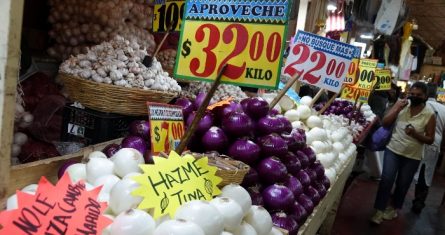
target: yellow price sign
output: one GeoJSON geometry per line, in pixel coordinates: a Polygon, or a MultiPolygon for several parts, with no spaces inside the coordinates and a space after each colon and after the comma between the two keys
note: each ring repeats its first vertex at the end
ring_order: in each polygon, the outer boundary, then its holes
{"type": "Polygon", "coordinates": [[[360,89],[367,90],[372,90],[373,88],[375,76],[375,72],[377,65],[378,61],[373,59],[361,59],[359,63],[358,79],[355,86],[360,89]]]}
{"type": "Polygon", "coordinates": [[[172,24],[171,28],[175,31],[179,31],[181,29],[181,25],[184,11],[185,1],[183,0],[156,0],[154,5],[153,22],[153,32],[164,32],[168,31],[170,24],[172,24]]]}
{"type": "Polygon", "coordinates": [[[369,97],[371,92],[371,90],[361,89],[357,87],[348,85],[346,86],[345,86],[341,94],[341,98],[354,102],[357,100],[358,102],[367,103],[369,97]]]}
{"type": "Polygon", "coordinates": [[[438,88],[437,93],[437,101],[441,102],[445,102],[445,89],[443,88],[438,88]]]}
{"type": "Polygon", "coordinates": [[[377,69],[375,75],[376,78],[375,83],[376,81],[374,88],[376,90],[390,90],[391,88],[391,70],[387,69],[377,69]]]}
{"type": "Polygon", "coordinates": [[[166,105],[164,104],[152,103],[148,103],[149,116],[150,128],[151,150],[155,156],[161,152],[167,153],[171,150],[176,148],[179,144],[181,139],[184,134],[184,125],[182,109],[180,106],[166,105]]]}
{"type": "Polygon", "coordinates": [[[359,62],[360,60],[357,58],[353,58],[350,64],[348,69],[344,80],[344,84],[355,84],[357,80],[356,76],[357,74],[359,62]]]}
{"type": "Polygon", "coordinates": [[[226,66],[221,82],[230,84],[269,89],[276,89],[279,82],[289,11],[291,1],[287,0],[273,2],[266,0],[254,0],[246,2],[194,0],[186,2],[184,17],[178,49],[174,73],[177,78],[184,79],[213,82],[225,64],[226,66]]]}
{"type": "Polygon", "coordinates": [[[176,152],[172,151],[168,158],[154,157],[154,165],[139,165],[144,173],[138,176],[134,176],[133,179],[140,184],[140,187],[133,191],[134,195],[143,197],[143,199],[138,208],[141,209],[149,209],[154,208],[154,218],[156,219],[164,215],[174,216],[177,208],[188,201],[197,200],[204,200],[209,201],[215,196],[221,193],[220,189],[216,186],[223,180],[216,175],[217,167],[209,166],[207,157],[196,159],[192,155],[179,156],[176,152]]]}

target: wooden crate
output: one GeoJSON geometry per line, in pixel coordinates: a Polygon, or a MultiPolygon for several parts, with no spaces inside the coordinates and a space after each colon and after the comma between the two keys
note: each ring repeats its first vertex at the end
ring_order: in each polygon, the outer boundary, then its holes
{"type": "Polygon", "coordinates": [[[330,234],[331,229],[335,218],[337,208],[342,195],[343,190],[346,182],[352,170],[355,163],[356,155],[354,155],[345,165],[341,172],[337,176],[336,183],[332,184],[325,197],[321,201],[315,208],[313,212],[306,221],[305,224],[300,227],[298,234],[301,235],[316,235],[320,228],[319,234],[323,235],[326,234],[330,234]]]}
{"type": "Polygon", "coordinates": [[[52,183],[56,183],[58,179],[57,174],[59,168],[65,161],[70,160],[80,161],[94,151],[100,151],[109,144],[114,143],[120,143],[122,139],[121,138],[102,143],[85,147],[78,151],[78,152],[66,155],[23,164],[12,166],[10,170],[10,179],[7,189],[6,193],[6,197],[1,198],[0,204],[0,208],[4,208],[5,202],[8,197],[13,194],[18,190],[29,184],[38,183],[41,177],[44,176],[52,183]]]}

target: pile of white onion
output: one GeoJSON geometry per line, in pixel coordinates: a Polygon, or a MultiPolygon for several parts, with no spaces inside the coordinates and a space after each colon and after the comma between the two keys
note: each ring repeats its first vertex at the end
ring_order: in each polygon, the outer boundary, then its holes
{"type": "Polygon", "coordinates": [[[181,88],[173,78],[169,77],[168,73],[163,71],[161,64],[154,58],[151,67],[147,68],[142,62],[147,53],[145,49],[140,46],[137,42],[128,40],[120,36],[116,36],[113,40],[99,44],[90,48],[87,53],[72,56],[61,64],[59,71],[65,73],[100,83],[111,84],[131,88],[150,89],[164,91],[180,92],[181,88]]]}
{"type": "Polygon", "coordinates": [[[95,45],[113,38],[117,35],[124,35],[133,37],[137,42],[147,48],[148,52],[153,52],[156,46],[152,33],[151,35],[153,11],[150,1],[140,0],[97,0],[93,1],[77,0],[49,0],[49,4],[51,8],[48,20],[52,25],[52,29],[49,33],[50,37],[56,41],[55,45],[47,50],[50,55],[59,59],[65,59],[74,54],[85,53],[88,46],[95,45]]]}
{"type": "Polygon", "coordinates": [[[22,104],[24,103],[20,94],[22,92],[18,91],[16,98],[15,112],[14,117],[14,132],[12,149],[11,154],[11,165],[15,165],[19,164],[19,160],[17,157],[21,152],[22,145],[26,143],[28,139],[28,137],[25,133],[17,131],[19,128],[23,129],[29,127],[32,123],[35,117],[30,113],[26,111],[22,104]]]}
{"type": "MultiPolygon", "coordinates": [[[[239,101],[243,100],[248,96],[242,91],[240,87],[228,84],[220,84],[214,94],[210,103],[215,103],[226,99],[230,97],[234,98],[234,100],[239,101]]],[[[187,87],[183,88],[181,95],[184,97],[194,100],[198,93],[202,92],[207,93],[210,89],[212,83],[204,82],[192,82],[187,87]]]]}

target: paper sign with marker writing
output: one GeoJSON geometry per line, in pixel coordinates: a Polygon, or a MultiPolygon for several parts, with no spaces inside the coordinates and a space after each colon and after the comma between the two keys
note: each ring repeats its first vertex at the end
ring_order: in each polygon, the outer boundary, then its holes
{"type": "Polygon", "coordinates": [[[356,82],[357,78],[356,76],[357,74],[360,58],[361,52],[361,47],[355,47],[354,55],[352,60],[349,66],[345,77],[344,84],[353,84],[356,82]]]}
{"type": "Polygon", "coordinates": [[[96,199],[100,191],[100,187],[89,191],[86,190],[84,182],[80,181],[76,183],[72,183],[66,172],[54,187],[45,177],[41,178],[35,195],[30,194],[25,192],[17,191],[18,209],[0,212],[0,234],[17,235],[37,235],[60,234],[85,234],[98,235],[102,234],[102,230],[112,222],[109,218],[102,216],[107,206],[106,203],[100,203],[96,199]]]}
{"type": "Polygon", "coordinates": [[[157,155],[161,152],[167,153],[171,150],[176,148],[179,144],[181,139],[184,134],[184,123],[182,110],[181,106],[168,105],[164,104],[148,102],[147,104],[148,108],[149,121],[150,125],[150,130],[151,148],[153,155],[157,155]]]}
{"type": "Polygon", "coordinates": [[[181,27],[185,3],[185,0],[155,0],[154,10],[153,15],[153,32],[167,32],[171,23],[171,28],[175,31],[179,31],[181,27]]]}
{"type": "Polygon", "coordinates": [[[154,157],[154,165],[140,165],[144,173],[139,176],[135,176],[134,180],[138,182],[141,186],[134,191],[133,194],[144,198],[139,207],[141,209],[149,209],[154,208],[154,219],[158,218],[164,215],[168,215],[173,217],[178,207],[189,201],[196,200],[204,200],[209,201],[215,196],[221,193],[217,185],[223,180],[215,175],[218,167],[209,166],[207,157],[196,159],[191,155],[180,156],[172,150],[168,158],[158,157],[154,157]]]}
{"type": "Polygon", "coordinates": [[[356,51],[356,47],[340,42],[302,31],[298,31],[292,44],[284,69],[284,73],[290,76],[294,76],[296,74],[301,74],[300,80],[306,83],[335,92],[339,92],[344,81],[344,78],[349,67],[352,59],[356,51]]]}
{"type": "Polygon", "coordinates": [[[374,89],[377,90],[390,90],[391,88],[391,70],[387,69],[378,69],[376,70],[375,79],[375,84],[374,89]]]}

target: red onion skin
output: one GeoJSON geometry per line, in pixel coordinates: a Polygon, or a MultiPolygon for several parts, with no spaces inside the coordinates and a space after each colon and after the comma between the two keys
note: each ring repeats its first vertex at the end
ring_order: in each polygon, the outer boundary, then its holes
{"type": "MultiPolygon", "coordinates": [[[[209,112],[206,112],[199,122],[195,131],[197,133],[203,133],[209,130],[212,126],[214,123],[214,119],[213,115],[209,112]]],[[[187,128],[189,128],[191,125],[196,115],[196,112],[192,112],[188,117],[186,123],[187,128]]]]}
{"type": "Polygon", "coordinates": [[[58,173],[58,179],[62,178],[62,177],[64,174],[67,168],[72,165],[77,163],[79,163],[73,160],[69,160],[65,161],[59,168],[58,173]]]}
{"type": "Polygon", "coordinates": [[[287,171],[286,167],[278,158],[274,157],[270,157],[264,159],[260,161],[256,167],[257,172],[260,177],[261,181],[262,182],[267,185],[270,185],[277,182],[283,182],[286,180],[288,172],[287,171]]]}
{"type": "Polygon", "coordinates": [[[316,181],[318,177],[317,178],[317,173],[312,169],[311,168],[307,168],[306,170],[305,168],[306,173],[309,175],[311,182],[315,182],[316,181]]]}
{"type": "Polygon", "coordinates": [[[279,115],[279,111],[276,109],[271,109],[268,114],[268,115],[273,116],[279,115]]]}
{"type": "Polygon", "coordinates": [[[305,188],[311,184],[310,176],[309,176],[305,170],[299,170],[301,171],[297,173],[296,177],[305,188]]]}
{"type": "Polygon", "coordinates": [[[293,128],[291,123],[285,116],[281,115],[276,115],[277,118],[282,122],[283,126],[283,132],[290,133],[291,133],[293,128]]]}
{"type": "Polygon", "coordinates": [[[266,207],[269,211],[284,211],[289,209],[293,202],[294,202],[295,198],[291,190],[285,186],[276,184],[273,184],[262,191],[263,200],[266,207]]]}
{"type": "Polygon", "coordinates": [[[305,208],[296,201],[295,201],[292,206],[292,210],[291,215],[299,224],[304,224],[305,221],[309,215],[305,208]]]}
{"type": "Polygon", "coordinates": [[[318,192],[313,186],[309,185],[306,189],[305,191],[305,195],[306,195],[311,199],[314,204],[314,206],[319,204],[318,203],[320,202],[321,198],[320,194],[318,192]]]}
{"type": "Polygon", "coordinates": [[[213,126],[202,136],[202,142],[204,146],[207,151],[221,151],[227,146],[228,140],[227,136],[226,136],[221,128],[213,126]]]}
{"type": "Polygon", "coordinates": [[[299,226],[298,224],[292,216],[288,216],[284,213],[283,212],[279,212],[271,215],[272,219],[274,225],[288,231],[288,234],[291,235],[297,235],[298,233],[299,226]]]}
{"type": "Polygon", "coordinates": [[[313,211],[315,205],[309,197],[303,193],[304,194],[301,194],[296,198],[297,202],[303,206],[310,215],[313,211]]]}
{"type": "Polygon", "coordinates": [[[272,156],[281,157],[286,155],[288,151],[288,147],[285,141],[277,134],[273,133],[265,136],[260,137],[257,139],[257,143],[260,147],[262,156],[272,156]]]}
{"type": "Polygon", "coordinates": [[[305,153],[301,151],[296,151],[296,153],[295,153],[298,158],[299,159],[301,163],[302,169],[306,169],[309,165],[309,159],[305,153]]]}
{"type": "Polygon", "coordinates": [[[263,99],[259,97],[255,97],[253,98],[252,98],[248,101],[245,112],[252,118],[257,120],[267,115],[269,111],[269,104],[263,99]]]}
{"type": "Polygon", "coordinates": [[[295,150],[291,150],[295,152],[295,151],[300,150],[306,147],[306,136],[304,130],[296,128],[291,131],[291,135],[294,137],[296,144],[296,148],[295,150]]]}
{"type": "Polygon", "coordinates": [[[327,191],[324,185],[320,182],[317,182],[312,185],[318,192],[321,198],[324,198],[327,193],[327,191]]]}
{"type": "Polygon", "coordinates": [[[245,99],[244,99],[240,102],[242,110],[247,113],[247,111],[248,103],[253,99],[251,98],[247,98],[245,99]]]}
{"type": "Polygon", "coordinates": [[[330,181],[328,177],[327,178],[325,174],[320,181],[325,187],[327,191],[329,189],[331,184],[330,185],[330,181]]]}
{"type": "Polygon", "coordinates": [[[279,133],[283,132],[284,127],[285,127],[283,122],[279,119],[276,117],[267,115],[264,117],[260,118],[257,122],[256,127],[258,131],[258,133],[262,135],[266,135],[274,133],[281,134],[279,133]]]}
{"type": "Polygon", "coordinates": [[[245,175],[243,180],[241,184],[243,187],[247,188],[259,183],[259,176],[256,170],[252,167],[251,166],[247,174],[245,175]]]}
{"type": "Polygon", "coordinates": [[[299,144],[295,139],[293,135],[286,132],[284,132],[280,135],[286,143],[288,147],[288,150],[292,152],[296,151],[300,149],[300,145],[299,144]]]}
{"type": "Polygon", "coordinates": [[[187,117],[195,110],[193,102],[186,98],[178,98],[174,104],[182,107],[183,116],[184,120],[187,120],[187,117]]]}
{"type": "Polygon", "coordinates": [[[304,188],[303,186],[297,178],[291,175],[288,175],[288,179],[284,182],[284,185],[290,189],[294,195],[296,197],[300,195],[300,194],[304,192],[304,188]]]}
{"type": "Polygon", "coordinates": [[[307,146],[308,147],[303,148],[301,151],[307,156],[309,161],[309,165],[313,164],[316,160],[316,155],[312,148],[307,146]]]}
{"type": "Polygon", "coordinates": [[[325,174],[325,170],[322,164],[318,161],[317,161],[312,164],[311,169],[313,169],[316,173],[318,179],[322,179],[322,176],[323,178],[325,174]]]}
{"type": "Polygon", "coordinates": [[[200,106],[201,106],[204,101],[205,98],[207,94],[203,92],[200,92],[196,97],[194,103],[194,109],[197,110],[198,110],[200,106]]]}
{"type": "Polygon", "coordinates": [[[146,140],[150,140],[150,125],[148,121],[146,120],[135,120],[130,124],[129,129],[130,135],[138,136],[146,140]]]}
{"type": "Polygon", "coordinates": [[[138,136],[127,136],[122,140],[121,145],[122,148],[132,148],[137,150],[142,154],[140,155],[144,155],[147,150],[146,141],[145,143],[144,139],[138,136]]]}
{"type": "Polygon", "coordinates": [[[232,112],[223,117],[221,127],[228,135],[235,137],[239,137],[246,136],[252,133],[254,125],[252,120],[249,116],[244,113],[240,112],[232,112]]]}
{"type": "Polygon", "coordinates": [[[251,197],[252,203],[252,205],[257,205],[262,206],[264,205],[264,201],[261,192],[260,194],[259,186],[251,186],[246,189],[251,197]]]}
{"type": "Polygon", "coordinates": [[[290,152],[288,152],[285,156],[281,158],[281,161],[285,164],[287,169],[289,173],[295,176],[298,172],[302,169],[300,160],[298,158],[294,153],[290,152]]]}
{"type": "Polygon", "coordinates": [[[106,146],[102,151],[108,158],[112,157],[117,151],[121,149],[121,146],[118,144],[110,144],[106,146]]]}

